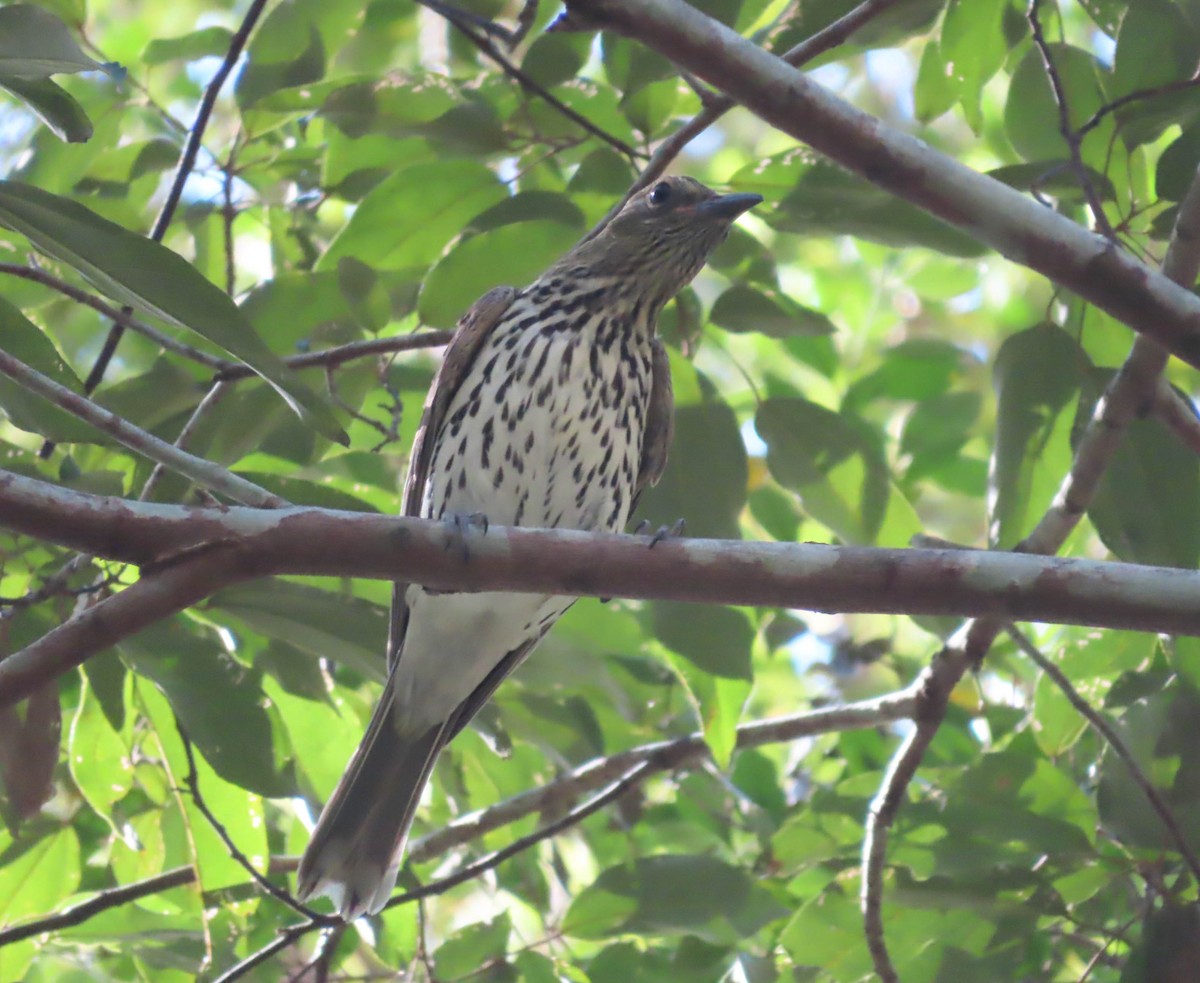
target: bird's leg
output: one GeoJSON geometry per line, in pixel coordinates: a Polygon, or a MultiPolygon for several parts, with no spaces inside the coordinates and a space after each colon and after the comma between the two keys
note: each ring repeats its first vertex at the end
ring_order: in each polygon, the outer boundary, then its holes
{"type": "Polygon", "coordinates": [[[481,535],[486,535],[489,527],[489,522],[486,514],[479,512],[470,513],[450,512],[443,516],[442,521],[447,530],[448,536],[445,549],[449,550],[456,544],[461,551],[464,562],[470,558],[470,552],[467,536],[469,531],[473,528],[479,528],[481,535]]]}
{"type": "MultiPolygon", "coordinates": [[[[649,548],[653,548],[665,539],[678,538],[682,536],[686,527],[686,520],[681,517],[669,526],[660,526],[650,537],[649,548]]],[[[634,530],[633,535],[645,535],[651,524],[648,519],[642,519],[634,530]]]]}

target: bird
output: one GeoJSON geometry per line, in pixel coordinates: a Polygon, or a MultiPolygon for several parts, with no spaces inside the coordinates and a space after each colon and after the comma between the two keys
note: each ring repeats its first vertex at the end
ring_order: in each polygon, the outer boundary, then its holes
{"type": "MultiPolygon", "coordinates": [[[[690,177],[669,176],[634,194],[606,226],[578,244],[526,288],[498,287],[487,293],[460,319],[429,392],[412,449],[402,499],[402,514],[444,521],[465,541],[475,526],[499,525],[618,532],[624,529],[642,490],[658,481],[664,469],[673,425],[673,400],[667,352],[655,330],[662,307],[695,277],[737,218],[763,198],[751,193],[719,194],[690,177]]],[[[394,889],[414,813],[440,751],[460,732],[573,602],[572,598],[532,594],[439,592],[411,583],[394,587],[386,685],[364,737],[317,821],[297,873],[300,900],[326,894],[345,921],[382,911],[394,889]]]]}

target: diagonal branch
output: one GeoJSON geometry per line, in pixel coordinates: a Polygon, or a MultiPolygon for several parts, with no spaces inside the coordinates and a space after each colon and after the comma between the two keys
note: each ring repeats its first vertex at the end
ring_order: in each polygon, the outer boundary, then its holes
{"type": "MultiPolygon", "coordinates": [[[[1017,548],[1031,553],[1054,554],[1060,549],[1089,507],[1131,421],[1168,386],[1162,377],[1168,354],[1146,335],[1139,335],[1127,359],[1099,401],[1077,447],[1072,465],[1048,511],[1017,548]]],[[[870,811],[864,853],[862,899],[867,940],[878,973],[886,980],[896,979],[883,936],[882,911],[883,872],[888,831],[929,740],[918,740],[918,730],[896,751],[876,801],[887,805],[870,811]]],[[[1181,206],[1163,268],[1165,274],[1180,285],[1191,287],[1200,271],[1200,169],[1181,206]]],[[[936,659],[931,671],[948,659],[958,667],[959,678],[968,666],[980,664],[1004,623],[986,618],[968,622],[959,630],[936,659]]]]}
{"type": "Polygon", "coordinates": [[[76,302],[89,307],[115,322],[121,327],[130,329],[148,338],[167,350],[215,370],[224,370],[232,367],[234,363],[186,344],[137,319],[129,308],[117,309],[102,299],[38,268],[20,264],[0,263],[0,273],[28,280],[49,287],[76,302]]]}
{"type": "Polygon", "coordinates": [[[205,487],[224,493],[234,500],[262,508],[278,508],[287,504],[284,500],[253,483],[236,475],[217,464],[192,455],[144,430],[31,368],[0,349],[0,372],[24,388],[44,398],[74,416],[90,424],[122,445],[187,477],[205,487]]]}
{"type": "Polygon", "coordinates": [[[501,52],[489,38],[479,34],[460,16],[458,11],[444,4],[417,0],[421,4],[441,15],[482,53],[499,66],[504,73],[519,84],[527,93],[537,96],[565,117],[632,160],[645,157],[645,154],[599,127],[585,116],[569,106],[517,66],[501,52]]]}
{"type": "MultiPolygon", "coordinates": [[[[718,93],[703,105],[702,111],[683,125],[660,144],[625,195],[583,239],[588,241],[599,233],[635,194],[647,187],[662,175],[689,143],[737,105],[735,100],[724,94],[718,93]]],[[[780,57],[793,67],[799,67],[846,42],[852,34],[883,12],[896,4],[900,0],[865,0],[856,7],[809,38],[790,49],[780,57]]],[[[695,78],[688,72],[685,78],[695,78]]]]}

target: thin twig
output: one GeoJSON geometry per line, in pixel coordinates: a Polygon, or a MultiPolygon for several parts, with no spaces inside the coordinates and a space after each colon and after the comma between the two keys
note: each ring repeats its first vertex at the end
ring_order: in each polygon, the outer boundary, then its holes
{"type": "Polygon", "coordinates": [[[460,18],[443,4],[433,3],[427,0],[416,1],[440,14],[482,53],[498,65],[504,73],[529,93],[537,96],[559,112],[591,134],[633,160],[646,158],[645,154],[604,130],[561,100],[508,59],[487,37],[477,34],[466,21],[460,18]]]}
{"type": "Polygon", "coordinates": [[[1083,162],[1081,150],[1083,137],[1080,131],[1073,128],[1070,119],[1070,110],[1063,84],[1055,65],[1041,26],[1039,14],[1039,0],[1030,0],[1027,12],[1027,20],[1030,26],[1034,44],[1040,54],[1058,111],[1060,132],[1067,145],[1074,172],[1092,213],[1097,229],[1113,243],[1117,243],[1117,236],[1103,209],[1103,205],[1083,162]]]}
{"type": "MultiPolygon", "coordinates": [[[[616,799],[643,779],[651,769],[649,762],[636,767],[610,786],[556,821],[551,823],[474,863],[465,866],[454,873],[393,898],[386,904],[386,909],[417,902],[425,898],[442,894],[459,885],[475,879],[509,859],[552,837],[578,824],[616,799]]],[[[231,983],[313,931],[326,926],[325,922],[310,921],[289,927],[280,937],[218,977],[215,983],[231,983]]]]}
{"type": "Polygon", "coordinates": [[[231,297],[235,296],[236,280],[236,254],[233,230],[237,212],[233,199],[234,168],[238,150],[238,137],[235,136],[228,158],[223,168],[222,199],[223,238],[224,242],[226,293],[231,297]]]}
{"type": "MultiPolygon", "coordinates": [[[[283,362],[292,369],[301,369],[313,367],[334,367],[359,358],[444,346],[453,339],[453,330],[429,330],[406,335],[385,337],[352,342],[317,352],[304,353],[283,358],[283,362]]],[[[217,372],[214,377],[214,381],[228,381],[247,378],[257,374],[245,365],[232,365],[217,372]]]]}
{"type": "Polygon", "coordinates": [[[1098,126],[1106,116],[1134,102],[1189,89],[1200,85],[1200,70],[1188,79],[1177,80],[1155,87],[1137,90],[1127,94],[1103,105],[1084,123],[1076,131],[1076,135],[1081,139],[1098,126]]]}
{"type": "MultiPolygon", "coordinates": [[[[266,5],[266,0],[251,0],[250,5],[238,29],[232,37],[224,59],[206,88],[201,100],[195,120],[189,130],[171,186],[149,234],[151,240],[161,242],[177,210],[185,185],[195,165],[195,160],[219,93],[241,54],[266,5]]],[[[124,332],[124,324],[118,323],[112,327],[85,383],[85,392],[90,394],[101,382],[124,332]]]]}
{"type": "Polygon", "coordinates": [[[1136,758],[1115,728],[1086,701],[1063,672],[1037,648],[1028,636],[1013,623],[1005,628],[1016,644],[1056,685],[1072,705],[1104,739],[1126,766],[1132,778],[1141,790],[1191,871],[1196,881],[1200,885],[1200,858],[1191,846],[1168,805],[1140,766],[1136,758]]]}
{"type": "Polygon", "coordinates": [[[297,900],[287,891],[274,884],[252,864],[249,858],[235,843],[226,828],[211,810],[201,792],[192,743],[180,721],[176,717],[176,725],[184,750],[188,769],[184,782],[196,807],[225,846],[231,858],[248,873],[253,881],[264,891],[299,914],[312,920],[319,920],[323,917],[297,900]]]}
{"type": "MultiPolygon", "coordinates": [[[[660,144],[625,195],[583,239],[587,242],[601,231],[635,194],[647,187],[660,177],[690,142],[738,104],[734,99],[719,93],[716,99],[704,105],[704,109],[660,144]]],[[[798,67],[846,42],[851,35],[875,17],[896,4],[900,0],[863,0],[865,1],[820,31],[786,51],[780,58],[794,67],[798,67]]]]}
{"type": "Polygon", "coordinates": [[[40,373],[0,349],[0,372],[22,387],[43,397],[72,415],[89,423],[127,448],[167,467],[214,491],[220,492],[243,504],[270,509],[287,506],[285,500],[216,464],[183,451],[40,373]]]}
{"type": "Polygon", "coordinates": [[[1153,409],[1154,416],[1176,436],[1186,446],[1196,454],[1200,454],[1200,419],[1191,403],[1164,380],[1156,391],[1153,409]]]}
{"type": "MultiPolygon", "coordinates": [[[[181,450],[185,450],[200,423],[228,391],[228,384],[216,381],[210,388],[187,421],[174,442],[174,446],[181,450]]],[[[163,463],[157,462],[143,487],[138,501],[150,501],[154,491],[167,469],[163,463]]]]}
{"type": "Polygon", "coordinates": [[[0,273],[17,277],[47,286],[76,302],[91,308],[125,328],[129,328],[155,342],[165,349],[215,370],[223,371],[234,367],[235,363],[185,344],[134,317],[130,309],[118,309],[100,298],[40,269],[20,264],[0,263],[0,273]]]}
{"type": "Polygon", "coordinates": [[[93,896],[58,913],[40,917],[32,921],[0,930],[0,947],[6,946],[47,933],[75,927],[104,912],[155,894],[193,883],[196,879],[196,872],[192,866],[181,866],[147,879],[130,884],[101,890],[93,896]]]}
{"type": "Polygon", "coordinates": [[[212,983],[230,983],[244,976],[252,970],[265,963],[277,954],[287,949],[311,932],[325,927],[324,922],[308,921],[291,926],[282,931],[276,939],[244,959],[216,978],[212,983]]]}

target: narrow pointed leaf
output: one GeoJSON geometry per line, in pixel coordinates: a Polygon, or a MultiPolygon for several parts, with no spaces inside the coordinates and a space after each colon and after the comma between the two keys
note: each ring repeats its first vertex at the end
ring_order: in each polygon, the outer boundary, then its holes
{"type": "Polygon", "coordinates": [[[305,422],[331,439],[346,444],[346,437],[328,404],[305,386],[259,338],[249,321],[228,296],[179,255],[156,242],[122,228],[77,203],[29,185],[0,181],[0,223],[26,236],[41,251],[71,266],[108,296],[179,327],[189,329],[238,358],[267,380],[305,422]]]}
{"type": "Polygon", "coordinates": [[[43,8],[24,4],[16,4],[0,8],[0,73],[29,78],[44,78],[53,74],[100,70],[103,66],[83,53],[68,27],[56,16],[43,8]]]}
{"type": "Polygon", "coordinates": [[[82,106],[71,94],[49,78],[29,78],[13,75],[0,75],[0,86],[19,98],[62,140],[73,143],[82,143],[90,139],[93,133],[93,126],[82,106]]]}

